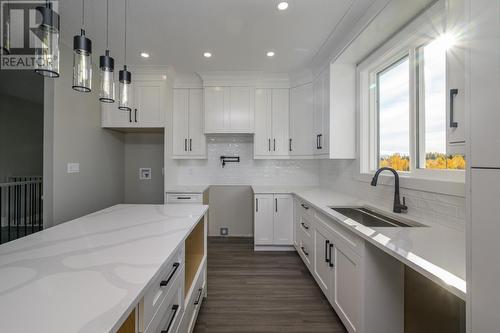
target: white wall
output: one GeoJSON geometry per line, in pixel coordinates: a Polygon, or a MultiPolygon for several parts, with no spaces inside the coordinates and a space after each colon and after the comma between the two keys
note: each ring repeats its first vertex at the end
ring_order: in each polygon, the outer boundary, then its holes
{"type": "Polygon", "coordinates": [[[235,135],[231,136],[207,136],[207,160],[173,160],[174,168],[170,169],[175,172],[177,184],[188,185],[204,184],[217,185],[294,185],[314,186],[319,184],[318,171],[318,161],[314,160],[253,160],[253,136],[246,136],[235,135]],[[223,169],[219,157],[223,155],[231,156],[236,155],[240,156],[240,163],[227,163],[223,169]]]}
{"type": "Polygon", "coordinates": [[[44,80],[53,80],[49,85],[53,85],[53,101],[45,100],[45,119],[47,128],[44,139],[46,144],[45,153],[44,158],[48,158],[52,161],[44,161],[44,165],[51,168],[43,171],[46,182],[50,181],[44,194],[51,197],[45,198],[44,208],[50,210],[44,215],[50,219],[45,222],[46,226],[58,224],[106,207],[123,202],[124,184],[124,138],[122,133],[101,129],[100,124],[100,103],[98,99],[98,80],[94,80],[93,93],[78,93],[72,89],[72,51],[68,46],[61,45],[60,78],[44,80]],[[80,173],[67,174],[67,162],[75,162],[80,163],[80,173]]]}
{"type": "MultiPolygon", "coordinates": [[[[405,196],[408,209],[407,217],[418,220],[427,225],[439,224],[459,230],[465,230],[465,197],[447,195],[435,193],[401,188],[401,197],[405,196]]],[[[371,186],[369,182],[358,181],[354,177],[356,165],[355,161],[346,161],[322,160],[319,167],[320,173],[321,185],[332,190],[346,193],[361,199],[374,206],[387,210],[392,211],[394,192],[394,185],[391,186],[379,184],[375,187],[371,186]]]]}
{"type": "Polygon", "coordinates": [[[162,171],[164,159],[164,134],[163,133],[129,133],[125,134],[125,140],[124,165],[125,169],[124,176],[124,203],[136,203],[159,204],[163,203],[164,199],[163,188],[164,190],[164,179],[162,171]],[[139,168],[152,168],[152,180],[139,180],[139,168]]]}

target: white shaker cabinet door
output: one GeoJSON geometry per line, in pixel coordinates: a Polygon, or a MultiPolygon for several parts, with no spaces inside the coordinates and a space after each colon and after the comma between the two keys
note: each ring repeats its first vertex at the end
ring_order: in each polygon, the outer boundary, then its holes
{"type": "Polygon", "coordinates": [[[115,103],[101,103],[101,126],[104,128],[123,128],[132,126],[131,112],[118,109],[118,103],[116,100],[115,103]]]}
{"type": "Polygon", "coordinates": [[[274,202],[272,194],[263,194],[259,195],[255,195],[254,200],[254,245],[272,245],[274,237],[273,218],[273,212],[274,202]]]}
{"type": "Polygon", "coordinates": [[[314,240],[315,244],[314,263],[313,267],[315,279],[325,295],[330,295],[332,286],[333,265],[334,261],[329,257],[334,255],[332,237],[324,229],[317,225],[314,229],[314,240]]]}
{"type": "Polygon", "coordinates": [[[255,89],[250,87],[231,87],[229,89],[230,93],[229,128],[228,130],[235,133],[254,133],[254,98],[255,89]]]}
{"type": "Polygon", "coordinates": [[[153,128],[164,127],[165,125],[166,101],[165,103],[166,85],[165,81],[139,81],[134,84],[135,108],[137,110],[138,127],[153,128]]]}
{"type": "Polygon", "coordinates": [[[229,92],[228,88],[222,87],[206,87],[204,90],[204,101],[205,105],[204,120],[205,125],[204,132],[207,133],[217,133],[224,132],[227,124],[229,120],[225,113],[229,111],[229,92]]]}
{"type": "Polygon", "coordinates": [[[286,194],[281,195],[277,194],[274,197],[274,245],[293,245],[293,200],[292,195],[286,194]]]}
{"type": "Polygon", "coordinates": [[[189,153],[192,158],[206,158],[206,139],[205,135],[203,131],[203,89],[189,89],[189,120],[188,127],[189,137],[188,135],[189,143],[189,153]]]}
{"type": "Polygon", "coordinates": [[[271,139],[272,141],[272,93],[271,89],[256,89],[255,94],[255,123],[254,146],[254,157],[258,158],[260,156],[270,156],[272,153],[271,139]]]}
{"type": "Polygon", "coordinates": [[[311,83],[290,89],[290,125],[291,151],[289,155],[307,157],[313,155],[316,142],[315,139],[315,134],[313,134],[313,87],[311,83]]]}
{"type": "Polygon", "coordinates": [[[186,156],[188,153],[188,129],[189,115],[188,111],[189,105],[189,89],[174,89],[173,96],[173,128],[172,126],[173,134],[172,132],[173,140],[173,156],[186,156]]]}
{"type": "Polygon", "coordinates": [[[272,89],[272,149],[273,155],[280,156],[288,156],[290,148],[289,125],[289,111],[290,107],[289,98],[290,98],[289,89],[272,89]]]}

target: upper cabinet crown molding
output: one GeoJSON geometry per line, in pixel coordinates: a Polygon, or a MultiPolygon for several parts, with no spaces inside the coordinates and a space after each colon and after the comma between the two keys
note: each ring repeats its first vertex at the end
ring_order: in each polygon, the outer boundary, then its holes
{"type": "Polygon", "coordinates": [[[198,74],[194,73],[178,73],[175,78],[174,84],[174,88],[187,88],[185,89],[194,88],[203,88],[203,82],[201,78],[198,74]]]}
{"type": "Polygon", "coordinates": [[[283,73],[274,73],[252,72],[225,71],[223,72],[202,72],[198,73],[202,79],[204,87],[231,86],[235,87],[240,86],[248,87],[271,88],[289,88],[290,84],[289,74],[283,73]]]}

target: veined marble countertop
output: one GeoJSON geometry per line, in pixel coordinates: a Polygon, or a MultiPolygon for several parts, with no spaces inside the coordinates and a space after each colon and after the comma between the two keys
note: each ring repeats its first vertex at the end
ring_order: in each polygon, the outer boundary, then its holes
{"type": "MultiPolygon", "coordinates": [[[[415,220],[423,224],[427,227],[366,227],[343,215],[331,209],[330,206],[361,206],[366,205],[362,200],[329,190],[317,188],[312,189],[292,187],[288,188],[284,186],[271,187],[254,186],[254,193],[290,193],[294,194],[327,216],[332,217],[332,223],[336,223],[345,227],[354,233],[433,281],[462,299],[466,299],[466,242],[465,233],[457,230],[439,225],[427,225],[424,220],[415,220]]],[[[388,212],[391,216],[394,213],[388,212]]]]}
{"type": "Polygon", "coordinates": [[[154,279],[171,257],[177,248],[207,211],[208,206],[198,205],[117,205],[56,226],[0,246],[0,331],[12,333],[38,332],[42,333],[99,332],[115,331],[126,318],[125,317],[138,302],[154,279]]]}
{"type": "Polygon", "coordinates": [[[203,193],[208,189],[210,185],[190,185],[186,186],[182,185],[170,185],[166,187],[165,192],[168,193],[203,193]]]}

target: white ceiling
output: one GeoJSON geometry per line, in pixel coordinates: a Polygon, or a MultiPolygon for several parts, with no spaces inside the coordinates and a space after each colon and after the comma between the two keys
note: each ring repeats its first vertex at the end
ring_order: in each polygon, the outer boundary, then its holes
{"type": "MultiPolygon", "coordinates": [[[[172,66],[179,72],[220,71],[228,70],[280,72],[294,72],[308,65],[339,26],[354,26],[365,11],[376,0],[290,0],[289,10],[279,11],[275,8],[278,0],[128,0],[128,65],[172,66]],[[213,58],[205,59],[201,54],[206,50],[213,52],[213,58]],[[147,51],[152,56],[148,59],[144,59],[139,56],[141,51],[147,51]],[[265,57],[268,50],[272,50],[277,53],[274,58],[265,57]],[[352,7],[356,8],[355,13],[349,12],[352,7]]],[[[93,40],[93,54],[103,54],[105,36],[106,0],[86,0],[86,25],[87,35],[93,40]]],[[[124,0],[110,0],[111,21],[110,30],[110,49],[119,67],[123,63],[123,54],[124,0]]],[[[60,6],[62,38],[71,46],[74,33],[79,33],[81,18],[81,0],[67,0],[59,2],[60,6]]]]}

